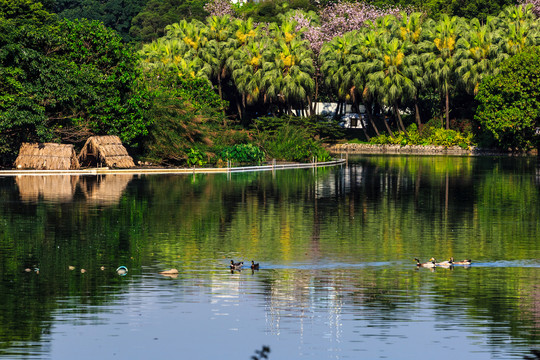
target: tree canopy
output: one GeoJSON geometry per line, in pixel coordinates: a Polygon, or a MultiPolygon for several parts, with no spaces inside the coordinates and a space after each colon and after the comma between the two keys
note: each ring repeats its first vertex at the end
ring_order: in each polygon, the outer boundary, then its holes
{"type": "Polygon", "coordinates": [[[1,19],[0,24],[0,135],[0,157],[3,163],[11,163],[21,142],[63,141],[77,143],[94,134],[117,134],[127,143],[134,144],[138,138],[146,133],[147,124],[143,114],[146,107],[146,94],[137,87],[138,73],[136,69],[137,58],[134,52],[125,46],[116,32],[95,21],[53,21],[44,25],[29,22],[21,26],[13,26],[12,22],[1,19]]]}
{"type": "Polygon", "coordinates": [[[483,82],[476,98],[480,103],[475,117],[478,122],[489,131],[498,142],[501,147],[517,149],[527,149],[539,145],[540,136],[537,131],[540,126],[540,50],[536,46],[513,56],[501,65],[499,73],[483,82]]]}

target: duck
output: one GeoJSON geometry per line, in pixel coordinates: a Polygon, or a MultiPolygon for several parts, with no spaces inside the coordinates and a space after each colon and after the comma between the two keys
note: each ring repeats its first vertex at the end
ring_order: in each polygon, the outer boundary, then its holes
{"type": "Polygon", "coordinates": [[[126,276],[128,272],[128,270],[126,266],[121,266],[116,269],[117,274],[121,276],[126,276]]]}
{"type": "Polygon", "coordinates": [[[422,263],[420,262],[418,258],[413,259],[418,263],[416,265],[419,267],[431,268],[435,268],[436,267],[435,260],[436,259],[432,258],[428,261],[430,262],[422,263]]]}
{"type": "Polygon", "coordinates": [[[471,259],[465,259],[465,260],[453,262],[454,265],[469,265],[473,262],[472,261],[471,259]]]}
{"type": "Polygon", "coordinates": [[[259,263],[254,263],[253,259],[252,261],[251,268],[253,270],[259,270],[259,263]]]}
{"type": "Polygon", "coordinates": [[[243,266],[243,262],[239,262],[235,263],[234,260],[231,260],[230,267],[231,270],[241,270],[242,266],[243,266]]]}
{"type": "Polygon", "coordinates": [[[435,262],[437,266],[445,267],[449,267],[453,266],[453,258],[452,256],[449,260],[440,262],[437,263],[435,260],[435,262]]]}

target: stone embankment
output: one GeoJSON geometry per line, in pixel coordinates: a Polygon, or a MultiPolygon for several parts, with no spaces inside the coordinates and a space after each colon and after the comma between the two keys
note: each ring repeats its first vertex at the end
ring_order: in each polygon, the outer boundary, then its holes
{"type": "Polygon", "coordinates": [[[385,154],[408,155],[451,155],[464,156],[487,155],[504,155],[500,151],[481,149],[474,147],[464,149],[458,146],[449,147],[439,146],[407,145],[403,146],[399,145],[383,145],[367,144],[348,143],[344,144],[338,144],[332,145],[327,148],[331,153],[368,154],[385,154]]]}

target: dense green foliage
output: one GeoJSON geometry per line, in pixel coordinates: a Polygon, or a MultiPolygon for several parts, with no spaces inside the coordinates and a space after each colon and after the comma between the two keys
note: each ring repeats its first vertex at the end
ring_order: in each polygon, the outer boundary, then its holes
{"type": "Polygon", "coordinates": [[[426,12],[430,17],[439,18],[440,15],[445,14],[452,16],[458,16],[470,19],[477,18],[484,20],[489,16],[496,16],[507,6],[515,5],[517,1],[509,0],[495,0],[491,1],[481,0],[464,1],[452,0],[431,0],[427,1],[417,0],[371,0],[368,2],[378,6],[397,5],[406,8],[410,8],[426,12]]]}
{"type": "Polygon", "coordinates": [[[229,161],[233,164],[259,164],[263,162],[266,158],[264,152],[258,147],[251,144],[237,144],[223,148],[219,154],[219,157],[224,160],[229,161]]]}
{"type": "Polygon", "coordinates": [[[44,25],[28,22],[21,26],[13,26],[18,19],[10,20],[0,19],[0,134],[0,155],[4,164],[12,162],[22,141],[60,141],[77,143],[94,134],[115,134],[128,144],[135,144],[140,137],[146,134],[147,120],[143,115],[147,105],[145,92],[137,88],[138,72],[136,68],[137,58],[116,33],[97,22],[83,21],[51,21],[44,25]]]}
{"type": "Polygon", "coordinates": [[[51,0],[50,10],[57,14],[59,18],[63,18],[71,20],[81,19],[96,20],[100,21],[107,27],[116,30],[124,40],[128,41],[133,40],[129,32],[131,27],[132,19],[141,12],[147,1],[148,0],[109,0],[105,1],[95,0],[51,0]]]}
{"type": "Polygon", "coordinates": [[[540,50],[536,48],[530,48],[503,63],[498,74],[487,79],[481,85],[477,97],[479,104],[475,117],[478,122],[496,139],[501,147],[515,149],[527,149],[540,146],[540,136],[538,129],[540,125],[540,50]]]}
{"type": "Polygon", "coordinates": [[[31,0],[0,0],[0,22],[4,23],[7,21],[13,25],[17,25],[19,26],[26,23],[37,24],[37,25],[42,24],[50,20],[54,16],[43,8],[42,3],[31,0]]]}
{"type": "Polygon", "coordinates": [[[200,0],[148,0],[145,6],[137,15],[133,17],[129,31],[130,35],[145,42],[154,40],[164,35],[166,26],[178,22],[183,19],[196,19],[202,21],[209,15],[204,9],[205,2],[200,0]]]}
{"type": "Polygon", "coordinates": [[[149,86],[149,91],[152,98],[152,106],[146,115],[152,119],[152,124],[149,128],[149,133],[143,142],[142,156],[151,162],[178,165],[184,163],[202,165],[209,161],[206,152],[214,144],[222,129],[223,116],[219,110],[223,107],[221,100],[211,88],[207,81],[200,79],[171,77],[164,73],[159,76],[151,72],[145,81],[149,86]]]}
{"type": "MultiPolygon", "coordinates": [[[[413,120],[421,131],[425,121],[435,117],[444,117],[443,125],[449,132],[436,134],[439,142],[471,145],[468,134],[458,139],[449,131],[451,123],[460,118],[472,118],[475,96],[484,77],[498,74],[500,64],[505,59],[539,43],[539,23],[529,7],[511,7],[483,23],[476,19],[468,21],[461,17],[450,17],[443,14],[439,20],[431,19],[420,13],[389,15],[367,22],[365,27],[334,38],[323,44],[319,57],[314,56],[318,51],[311,40],[314,35],[309,28],[318,22],[316,16],[307,22],[304,14],[292,13],[265,28],[255,26],[252,20],[234,20],[227,15],[208,17],[206,24],[198,21],[184,21],[168,26],[166,36],[144,46],[141,52],[143,68],[149,71],[176,72],[180,75],[206,79],[212,83],[221,98],[229,102],[228,114],[235,114],[245,125],[263,114],[282,115],[291,114],[293,109],[298,109],[305,114],[313,114],[313,103],[318,100],[319,88],[323,84],[331,100],[340,102],[339,111],[342,115],[345,103],[351,104],[353,109],[365,108],[368,128],[364,130],[366,139],[382,134],[382,126],[393,142],[403,142],[403,136],[408,137],[407,128],[413,120]],[[403,111],[413,113],[413,117],[401,117],[403,111]],[[321,71],[315,71],[317,63],[321,71]]],[[[421,140],[407,140],[411,143],[436,141],[428,137],[421,140]]]]}
{"type": "Polygon", "coordinates": [[[293,161],[326,161],[330,159],[328,151],[324,149],[320,140],[316,140],[316,127],[305,126],[310,122],[302,118],[286,117],[278,118],[272,117],[268,118],[262,117],[255,121],[255,127],[256,131],[254,135],[257,143],[261,146],[270,158],[278,160],[293,161]]]}
{"type": "Polygon", "coordinates": [[[429,122],[419,132],[416,124],[411,124],[407,129],[407,134],[401,133],[393,137],[382,134],[370,139],[370,144],[384,144],[407,145],[429,145],[450,147],[457,146],[466,149],[473,145],[473,136],[472,132],[465,133],[454,130],[448,130],[444,129],[439,126],[432,126],[429,122]]]}

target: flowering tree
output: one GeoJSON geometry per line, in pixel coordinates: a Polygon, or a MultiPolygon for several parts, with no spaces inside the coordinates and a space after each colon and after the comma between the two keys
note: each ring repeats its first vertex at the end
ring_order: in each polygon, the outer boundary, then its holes
{"type": "Polygon", "coordinates": [[[225,15],[230,15],[228,16],[235,17],[235,12],[233,8],[232,3],[228,0],[214,0],[207,3],[203,8],[209,13],[211,17],[214,16],[221,17],[225,15]]]}
{"type": "Polygon", "coordinates": [[[538,17],[540,17],[540,0],[521,0],[518,2],[524,6],[524,7],[529,6],[530,6],[533,13],[538,17]]]}
{"type": "Polygon", "coordinates": [[[305,28],[304,39],[308,40],[315,55],[318,55],[323,44],[333,39],[333,38],[354,30],[358,30],[366,26],[366,21],[370,20],[373,21],[378,18],[391,14],[397,16],[403,10],[397,7],[389,7],[384,9],[362,2],[352,3],[340,1],[320,9],[319,18],[316,19],[308,14],[300,12],[296,12],[291,16],[297,23],[297,29],[305,28]]]}

